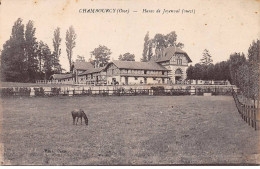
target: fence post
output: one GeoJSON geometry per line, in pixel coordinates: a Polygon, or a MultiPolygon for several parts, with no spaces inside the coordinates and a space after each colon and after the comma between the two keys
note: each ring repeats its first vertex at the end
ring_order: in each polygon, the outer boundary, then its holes
{"type": "Polygon", "coordinates": [[[33,87],[29,88],[31,89],[30,92],[30,97],[36,96],[35,95],[35,91],[33,87]]]}

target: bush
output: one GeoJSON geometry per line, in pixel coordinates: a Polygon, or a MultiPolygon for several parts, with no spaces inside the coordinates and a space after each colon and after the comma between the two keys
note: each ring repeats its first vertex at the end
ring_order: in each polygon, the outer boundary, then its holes
{"type": "Polygon", "coordinates": [[[35,96],[44,96],[45,94],[44,90],[41,86],[40,88],[34,88],[35,94],[35,96]]]}
{"type": "Polygon", "coordinates": [[[13,88],[2,88],[1,91],[1,96],[13,96],[14,95],[14,91],[13,88]]]}
{"type": "Polygon", "coordinates": [[[60,93],[61,89],[59,88],[53,87],[55,88],[51,88],[51,96],[58,96],[60,93]]]}
{"type": "Polygon", "coordinates": [[[21,96],[30,96],[31,89],[30,88],[22,87],[20,88],[19,89],[18,94],[21,96]]]}
{"type": "Polygon", "coordinates": [[[151,88],[153,91],[153,95],[165,95],[166,94],[164,90],[164,87],[163,86],[160,86],[156,87],[151,87],[151,88]]]}
{"type": "Polygon", "coordinates": [[[201,88],[196,88],[196,95],[203,95],[203,92],[201,88]]]}

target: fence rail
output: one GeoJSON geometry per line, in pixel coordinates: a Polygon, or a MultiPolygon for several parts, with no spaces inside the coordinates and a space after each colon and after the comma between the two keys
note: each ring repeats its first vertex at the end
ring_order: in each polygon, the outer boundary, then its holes
{"type": "Polygon", "coordinates": [[[192,87],[177,89],[171,88],[173,89],[166,89],[163,87],[154,87],[143,89],[124,88],[122,87],[111,89],[101,89],[97,90],[89,89],[85,89],[82,87],[81,89],[69,88],[61,88],[57,87],[47,88],[40,87],[34,88],[33,87],[29,88],[24,87],[22,88],[1,88],[0,91],[1,96],[5,97],[10,96],[52,96],[63,95],[76,96],[80,95],[91,96],[109,96],[113,95],[118,96],[129,96],[144,95],[167,96],[190,95],[205,95],[203,94],[208,93],[211,95],[232,95],[232,88],[196,88],[192,87]]]}
{"type": "Polygon", "coordinates": [[[235,103],[239,113],[244,121],[250,126],[254,128],[255,130],[259,130],[260,129],[259,124],[259,111],[257,107],[254,106],[256,105],[249,105],[241,103],[238,98],[237,94],[233,89],[232,93],[235,103]]]}

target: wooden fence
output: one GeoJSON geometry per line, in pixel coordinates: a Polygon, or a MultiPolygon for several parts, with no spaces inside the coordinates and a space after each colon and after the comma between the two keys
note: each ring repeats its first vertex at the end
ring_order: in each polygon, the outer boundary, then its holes
{"type": "Polygon", "coordinates": [[[260,129],[259,124],[259,106],[244,104],[240,102],[238,98],[237,94],[233,89],[232,93],[235,103],[239,113],[244,121],[250,126],[254,128],[255,130],[259,130],[260,129]]]}
{"type": "Polygon", "coordinates": [[[144,95],[167,96],[190,95],[205,95],[205,93],[209,94],[210,95],[232,95],[232,88],[215,88],[217,87],[209,88],[195,88],[190,87],[183,89],[184,88],[178,89],[166,89],[163,87],[153,87],[146,89],[142,89],[124,88],[120,87],[116,89],[98,89],[100,90],[87,89],[81,88],[83,89],[63,88],[56,87],[50,88],[41,88],[43,87],[37,88],[27,88],[23,87],[25,88],[1,88],[0,92],[2,97],[9,96],[55,96],[60,95],[67,96],[65,95],[72,96],[77,96],[79,95],[86,96],[131,96],[144,95]]]}

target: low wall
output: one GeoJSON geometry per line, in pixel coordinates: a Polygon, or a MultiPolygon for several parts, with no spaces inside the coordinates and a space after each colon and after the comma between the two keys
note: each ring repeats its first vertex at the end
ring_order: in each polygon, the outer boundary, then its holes
{"type": "Polygon", "coordinates": [[[204,93],[211,93],[213,95],[230,95],[232,90],[233,89],[237,90],[236,86],[212,85],[164,85],[132,85],[124,86],[120,85],[114,86],[96,86],[76,85],[56,87],[7,87],[1,88],[0,93],[1,91],[1,96],[37,96],[52,95],[50,96],[57,95],[69,95],[69,96],[85,94],[94,95],[98,95],[98,94],[102,95],[106,94],[109,95],[118,94],[125,95],[133,94],[135,95],[140,93],[146,95],[144,94],[154,95],[152,92],[158,89],[156,92],[157,95],[172,95],[177,94],[177,95],[185,93],[186,96],[188,92],[188,94],[193,95],[204,95],[204,93]]]}

